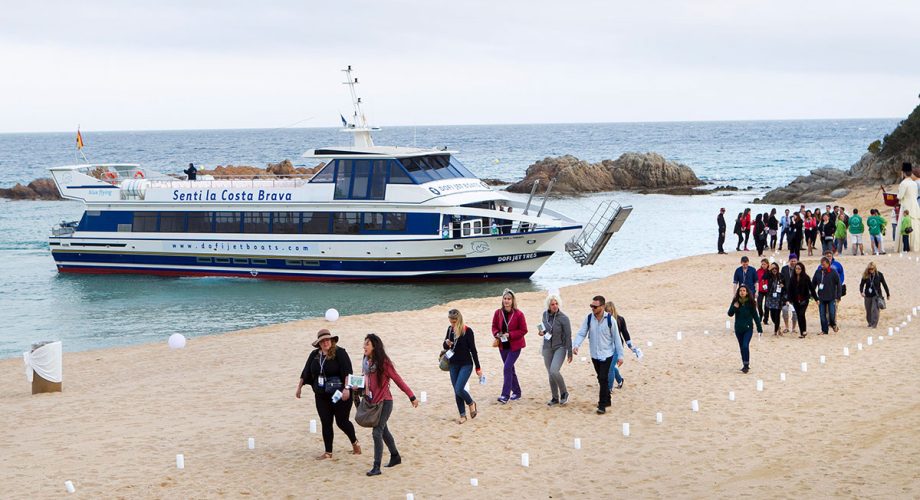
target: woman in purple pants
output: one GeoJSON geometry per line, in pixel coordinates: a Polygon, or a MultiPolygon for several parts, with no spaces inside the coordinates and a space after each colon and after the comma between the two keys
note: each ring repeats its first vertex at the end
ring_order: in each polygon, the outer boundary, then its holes
{"type": "Polygon", "coordinates": [[[517,307],[516,300],[513,290],[505,289],[502,296],[502,307],[495,311],[492,322],[492,333],[497,342],[503,363],[503,383],[501,395],[498,399],[499,403],[505,404],[510,400],[521,399],[521,390],[514,366],[522,350],[526,345],[524,337],[528,331],[524,314],[517,307]]]}

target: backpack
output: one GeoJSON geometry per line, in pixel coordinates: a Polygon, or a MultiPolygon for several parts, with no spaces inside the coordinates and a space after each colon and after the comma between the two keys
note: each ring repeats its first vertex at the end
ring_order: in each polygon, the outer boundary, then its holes
{"type": "MultiPolygon", "coordinates": [[[[608,312],[606,317],[607,319],[608,327],[612,332],[612,320],[611,316],[608,312]]],[[[591,320],[594,315],[593,313],[590,313],[587,318],[587,327],[590,328],[591,324],[591,320]]]]}

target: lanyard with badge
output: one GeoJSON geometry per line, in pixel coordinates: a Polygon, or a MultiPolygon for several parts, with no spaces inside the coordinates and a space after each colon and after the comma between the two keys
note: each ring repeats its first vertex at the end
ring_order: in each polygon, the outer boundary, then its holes
{"type": "Polygon", "coordinates": [[[452,358],[454,354],[454,350],[456,347],[456,340],[455,336],[454,327],[450,325],[449,330],[449,334],[451,341],[451,348],[444,353],[444,357],[448,359],[448,360],[452,358]]]}
{"type": "Polygon", "coordinates": [[[502,335],[500,335],[500,340],[505,343],[509,341],[510,324],[510,319],[513,318],[514,311],[510,311],[512,312],[506,316],[504,310],[502,310],[502,316],[504,328],[502,335]]]}
{"type": "Polygon", "coordinates": [[[324,367],[326,360],[326,356],[322,353],[319,354],[319,359],[318,364],[319,362],[320,373],[317,379],[318,384],[321,388],[325,386],[325,378],[324,367]]]}
{"type": "Polygon", "coordinates": [[[544,339],[549,342],[552,338],[552,333],[554,324],[558,313],[557,314],[553,314],[550,322],[550,315],[551,314],[547,313],[547,317],[548,327],[544,331],[544,339]]]}

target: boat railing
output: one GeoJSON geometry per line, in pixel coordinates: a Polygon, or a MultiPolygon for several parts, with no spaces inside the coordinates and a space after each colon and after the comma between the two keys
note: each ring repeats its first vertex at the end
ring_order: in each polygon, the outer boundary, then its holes
{"type": "Polygon", "coordinates": [[[308,183],[312,176],[308,175],[292,175],[283,177],[275,176],[223,176],[210,179],[198,179],[194,180],[180,179],[149,179],[147,186],[154,188],[171,188],[178,187],[194,189],[199,188],[207,189],[212,188],[296,188],[301,187],[308,183]]]}

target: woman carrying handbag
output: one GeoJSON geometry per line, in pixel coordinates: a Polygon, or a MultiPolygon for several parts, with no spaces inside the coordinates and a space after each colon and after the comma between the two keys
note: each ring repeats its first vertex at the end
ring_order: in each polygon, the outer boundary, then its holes
{"type": "MultiPolygon", "coordinates": [[[[375,334],[371,333],[366,336],[364,345],[363,371],[365,378],[365,395],[359,405],[358,414],[373,412],[379,412],[372,433],[374,444],[374,457],[373,468],[367,472],[367,476],[376,476],[381,474],[380,466],[382,457],[384,443],[390,454],[390,460],[386,467],[392,467],[401,464],[401,457],[387,425],[393,409],[393,398],[389,388],[391,379],[408,397],[413,407],[418,407],[418,402],[414,394],[397,372],[391,360],[387,355],[381,339],[375,334]]],[[[356,420],[363,426],[367,426],[365,422],[356,415],[356,420]]]]}
{"type": "Polygon", "coordinates": [[[874,262],[870,262],[863,274],[860,284],[860,292],[864,299],[868,328],[876,328],[878,324],[880,313],[880,309],[885,309],[885,298],[881,295],[882,288],[884,288],[885,296],[890,300],[890,292],[884,276],[877,268],[874,262]]]}
{"type": "Polygon", "coordinates": [[[462,314],[456,309],[451,309],[448,313],[448,319],[450,323],[443,342],[444,356],[448,361],[448,368],[451,383],[459,413],[458,425],[467,421],[466,407],[469,406],[470,418],[476,418],[478,413],[476,404],[465,387],[472,373],[474,366],[477,376],[481,377],[482,373],[475,343],[474,333],[472,329],[464,323],[462,314]]]}

